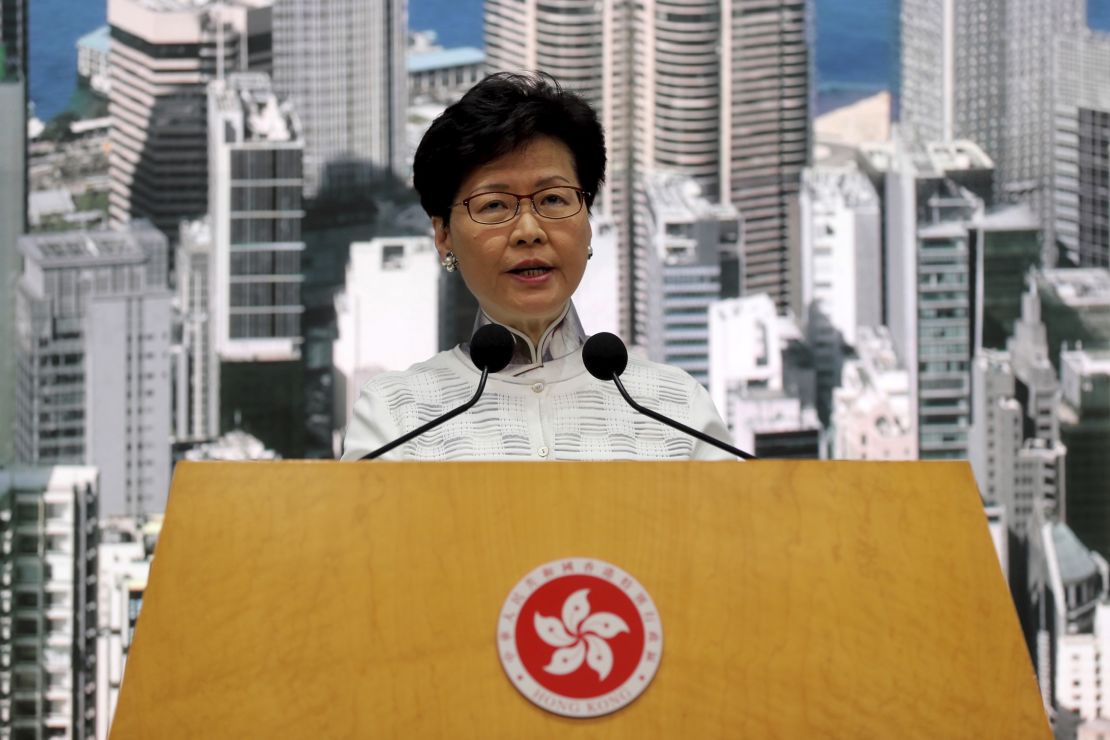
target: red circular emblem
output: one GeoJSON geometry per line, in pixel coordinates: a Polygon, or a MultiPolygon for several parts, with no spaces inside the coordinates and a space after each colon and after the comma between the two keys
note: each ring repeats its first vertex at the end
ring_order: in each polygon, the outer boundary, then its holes
{"type": "Polygon", "coordinates": [[[545,710],[568,717],[595,717],[621,709],[642,693],[657,671],[662,651],[662,630],[658,613],[647,591],[632,577],[614,565],[596,559],[572,558],[550,562],[537,568],[514,586],[502,609],[498,626],[497,644],[501,662],[513,685],[528,699],[545,710]]]}

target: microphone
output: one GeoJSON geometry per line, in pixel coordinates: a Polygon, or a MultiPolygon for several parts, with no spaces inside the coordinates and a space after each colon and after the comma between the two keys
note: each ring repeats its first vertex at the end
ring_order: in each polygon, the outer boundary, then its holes
{"type": "Polygon", "coordinates": [[[466,403],[430,421],[377,449],[363,456],[360,460],[372,460],[378,457],[468,410],[477,402],[484,390],[489,373],[495,373],[505,368],[511,360],[514,348],[514,341],[510,332],[501,325],[491,323],[479,328],[472,337],[470,345],[471,360],[482,373],[475,393],[466,403]]]}
{"type": "Polygon", "coordinates": [[[727,452],[746,460],[756,459],[755,456],[660,414],[637,403],[628,393],[619,378],[626,368],[628,361],[627,349],[621,339],[609,332],[602,332],[589,337],[583,348],[583,361],[588,372],[596,378],[603,381],[613,381],[626,402],[638,412],[727,452]]]}

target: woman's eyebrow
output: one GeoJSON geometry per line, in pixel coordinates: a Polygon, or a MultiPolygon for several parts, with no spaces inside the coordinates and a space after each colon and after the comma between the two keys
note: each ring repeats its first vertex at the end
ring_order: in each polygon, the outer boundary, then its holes
{"type": "MultiPolygon", "coordinates": [[[[499,192],[507,191],[510,186],[505,183],[482,183],[474,187],[471,194],[494,191],[499,192]]],[[[568,184],[572,184],[570,180],[561,175],[553,175],[536,180],[533,185],[540,188],[556,182],[564,182],[568,184]]]]}

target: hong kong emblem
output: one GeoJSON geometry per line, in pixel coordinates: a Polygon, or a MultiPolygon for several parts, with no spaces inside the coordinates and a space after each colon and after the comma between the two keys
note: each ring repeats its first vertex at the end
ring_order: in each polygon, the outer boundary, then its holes
{"type": "Polygon", "coordinates": [[[497,645],[501,663],[511,683],[531,702],[552,713],[575,718],[597,717],[624,708],[644,691],[656,673],[662,655],[663,635],[659,615],[649,593],[631,576],[611,563],[589,558],[568,558],[540,565],[512,588],[501,611],[497,632],[497,645]]]}

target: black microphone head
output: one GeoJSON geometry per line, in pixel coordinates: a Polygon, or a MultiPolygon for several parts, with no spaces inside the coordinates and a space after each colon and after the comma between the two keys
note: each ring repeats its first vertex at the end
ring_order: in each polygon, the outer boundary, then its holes
{"type": "Polygon", "coordinates": [[[627,368],[628,356],[627,350],[621,339],[612,333],[601,332],[590,337],[586,342],[583,348],[583,361],[589,373],[600,380],[612,381],[614,374],[618,376],[627,368]]]}
{"type": "Polygon", "coordinates": [[[474,334],[470,343],[470,353],[472,361],[479,370],[487,370],[491,373],[499,372],[508,365],[512,357],[515,344],[512,334],[503,326],[492,323],[481,327],[474,334]]]}

